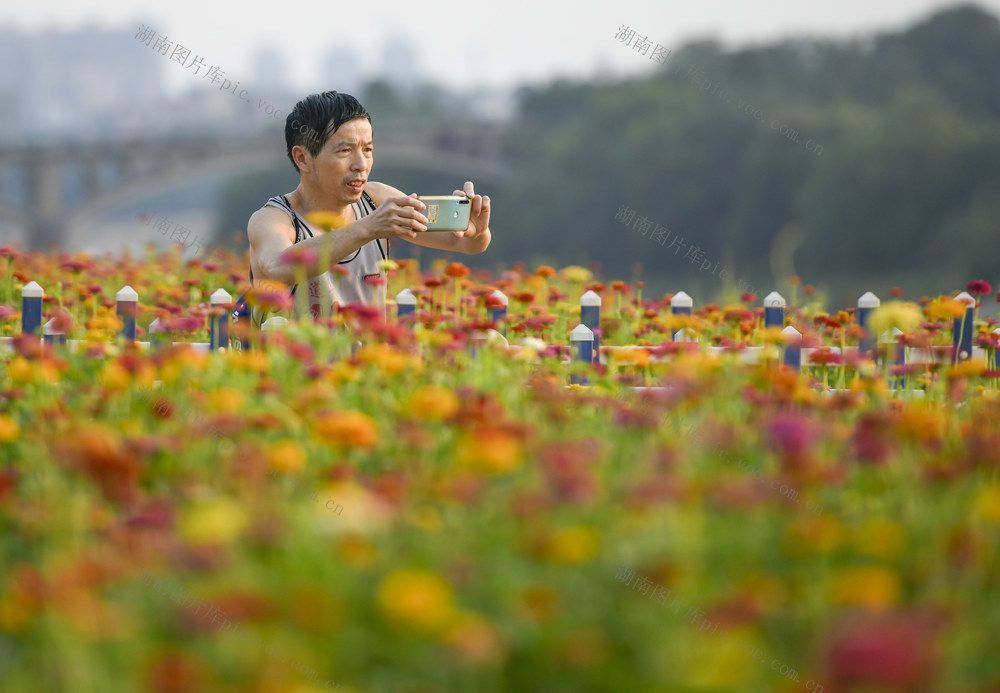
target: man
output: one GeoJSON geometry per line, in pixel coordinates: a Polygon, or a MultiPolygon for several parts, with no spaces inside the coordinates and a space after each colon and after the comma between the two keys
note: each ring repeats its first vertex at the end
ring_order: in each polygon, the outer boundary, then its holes
{"type": "Polygon", "coordinates": [[[334,303],[366,303],[385,308],[384,270],[378,262],[387,258],[388,239],[400,238],[422,246],[471,254],[483,253],[490,243],[490,197],[476,194],[471,180],[453,194],[471,198],[470,224],[465,231],[427,233],[426,205],[413,194],[408,196],[390,185],[368,180],[373,166],[373,131],[370,115],[354,96],[331,91],[312,95],[298,102],[286,120],[285,137],[288,156],[300,175],[300,184],[289,194],[272,198],[249,218],[248,228],[251,283],[265,279],[295,285],[295,270],[288,261],[295,257],[308,259],[306,270],[308,288],[296,286],[293,291],[308,290],[310,311],[316,318],[322,303],[320,296],[334,303]],[[328,232],[307,222],[305,218],[311,212],[332,212],[345,219],[346,225],[328,232]],[[340,279],[322,265],[324,257],[347,268],[350,274],[340,279]]]}

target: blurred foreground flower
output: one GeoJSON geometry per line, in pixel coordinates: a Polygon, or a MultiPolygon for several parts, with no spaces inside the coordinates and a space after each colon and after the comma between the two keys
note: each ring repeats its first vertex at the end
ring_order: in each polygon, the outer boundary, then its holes
{"type": "Polygon", "coordinates": [[[876,338],[895,327],[905,333],[912,332],[923,322],[923,314],[919,306],[912,303],[897,301],[891,301],[881,305],[871,314],[868,324],[871,334],[876,338]]]}
{"type": "Polygon", "coordinates": [[[371,448],[375,446],[378,440],[378,428],[376,422],[369,415],[356,411],[338,411],[334,412],[325,412],[318,415],[312,426],[316,435],[329,444],[351,448],[371,448]]]}
{"type": "Polygon", "coordinates": [[[421,631],[435,631],[446,625],[455,615],[452,588],[437,574],[429,571],[417,569],[405,569],[392,572],[379,583],[376,592],[376,603],[382,615],[396,624],[421,631]]]}
{"type": "Polygon", "coordinates": [[[241,535],[248,525],[249,518],[239,505],[228,499],[222,498],[198,504],[183,511],[177,532],[183,540],[192,545],[226,545],[231,543],[241,535]]]}
{"type": "Polygon", "coordinates": [[[332,212],[326,211],[313,211],[305,214],[305,219],[309,224],[320,227],[328,231],[345,226],[347,222],[342,216],[332,212]]]}

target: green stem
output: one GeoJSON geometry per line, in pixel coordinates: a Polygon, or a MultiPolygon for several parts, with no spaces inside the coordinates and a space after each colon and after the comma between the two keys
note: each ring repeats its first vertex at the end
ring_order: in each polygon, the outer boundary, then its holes
{"type": "Polygon", "coordinates": [[[304,319],[309,316],[308,288],[308,279],[305,267],[300,263],[295,263],[293,271],[297,288],[296,291],[296,305],[299,315],[300,320],[304,319]]]}

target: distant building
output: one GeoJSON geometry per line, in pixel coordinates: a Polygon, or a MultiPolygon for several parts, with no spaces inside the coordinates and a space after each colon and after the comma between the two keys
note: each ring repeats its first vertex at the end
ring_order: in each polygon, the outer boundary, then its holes
{"type": "Polygon", "coordinates": [[[350,46],[339,45],[328,50],[322,60],[320,68],[321,83],[319,87],[320,91],[334,90],[359,97],[363,81],[361,63],[357,56],[358,50],[350,46]]]}
{"type": "Polygon", "coordinates": [[[380,72],[376,75],[377,79],[387,82],[399,91],[405,94],[410,94],[418,89],[418,81],[422,79],[420,68],[421,57],[419,52],[408,39],[397,36],[389,38],[383,46],[381,54],[380,72]]]}
{"type": "Polygon", "coordinates": [[[94,28],[86,28],[70,31],[45,30],[31,33],[8,29],[0,29],[0,63],[5,67],[0,72],[0,119],[4,124],[0,137],[6,140],[30,135],[46,139],[62,139],[68,135],[106,130],[122,108],[126,107],[134,111],[152,105],[162,97],[162,73],[168,59],[133,38],[136,29],[109,30],[94,28]]]}
{"type": "Polygon", "coordinates": [[[287,59],[280,49],[270,46],[258,48],[254,53],[252,59],[252,65],[254,76],[254,86],[266,92],[281,93],[289,90],[289,71],[287,59]]]}

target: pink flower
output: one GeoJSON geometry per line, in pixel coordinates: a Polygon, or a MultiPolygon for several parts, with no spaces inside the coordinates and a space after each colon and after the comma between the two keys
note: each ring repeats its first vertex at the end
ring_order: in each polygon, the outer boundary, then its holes
{"type": "Polygon", "coordinates": [[[312,266],[317,262],[318,256],[317,251],[299,247],[294,245],[282,252],[281,259],[281,264],[288,265],[297,265],[312,266]]]}

